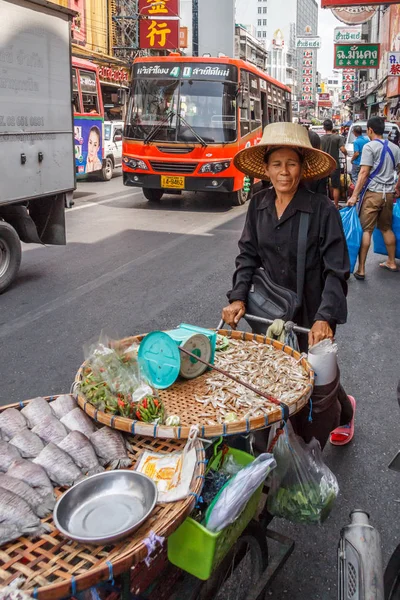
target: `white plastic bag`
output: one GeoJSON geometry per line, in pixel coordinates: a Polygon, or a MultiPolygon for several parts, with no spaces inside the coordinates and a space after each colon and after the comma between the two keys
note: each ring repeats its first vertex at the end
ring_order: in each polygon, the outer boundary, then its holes
{"type": "Polygon", "coordinates": [[[273,455],[265,453],[262,454],[250,464],[242,469],[231,479],[227,482],[207,511],[205,520],[207,529],[213,532],[219,532],[237,519],[244,509],[249,499],[266,478],[276,465],[273,455]]]}

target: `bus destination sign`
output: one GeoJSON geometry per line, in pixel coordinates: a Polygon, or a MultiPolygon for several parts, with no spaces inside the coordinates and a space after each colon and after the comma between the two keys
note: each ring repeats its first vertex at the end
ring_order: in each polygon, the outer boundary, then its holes
{"type": "Polygon", "coordinates": [[[161,79],[166,78],[189,79],[205,79],[219,81],[237,81],[236,67],[232,65],[219,63],[177,63],[173,63],[144,63],[136,64],[134,68],[134,77],[154,78],[161,79]]]}

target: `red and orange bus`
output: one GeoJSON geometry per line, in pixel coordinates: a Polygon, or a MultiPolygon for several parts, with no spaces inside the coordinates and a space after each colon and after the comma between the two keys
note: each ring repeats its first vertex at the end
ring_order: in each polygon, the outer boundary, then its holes
{"type": "Polygon", "coordinates": [[[76,173],[77,177],[93,173],[102,175],[103,167],[103,136],[104,114],[98,69],[95,64],[83,59],[72,57],[72,77],[74,120],[74,133],[75,153],[76,173]]]}
{"type": "Polygon", "coordinates": [[[123,177],[125,186],[141,187],[146,198],[151,201],[160,201],[164,193],[179,193],[185,190],[228,194],[233,205],[240,205],[246,202],[248,193],[244,175],[233,166],[233,158],[240,149],[256,144],[260,140],[263,128],[269,123],[279,121],[291,121],[291,90],[254,66],[241,60],[227,58],[185,57],[171,56],[165,57],[149,57],[137,59],[133,67],[133,81],[125,125],[123,148],[123,177]]]}

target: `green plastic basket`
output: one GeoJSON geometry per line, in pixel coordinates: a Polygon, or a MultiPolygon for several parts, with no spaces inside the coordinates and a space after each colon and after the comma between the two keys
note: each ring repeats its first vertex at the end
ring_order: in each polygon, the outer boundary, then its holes
{"type": "MultiPolygon", "coordinates": [[[[213,571],[217,567],[246,527],[256,512],[262,491],[262,484],[252,496],[238,519],[221,531],[217,533],[210,532],[202,525],[189,517],[187,517],[180,527],[168,538],[168,558],[171,563],[201,580],[209,579],[213,571]]],[[[242,451],[230,448],[227,454],[231,454],[237,463],[245,466],[253,462],[254,457],[242,451]]],[[[213,460],[212,466],[218,461],[213,460]]]]}

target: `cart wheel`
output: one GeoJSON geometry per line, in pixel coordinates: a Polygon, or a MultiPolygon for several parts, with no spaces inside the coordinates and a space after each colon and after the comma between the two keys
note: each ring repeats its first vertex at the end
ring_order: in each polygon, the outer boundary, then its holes
{"type": "Polygon", "coordinates": [[[384,588],[385,600],[400,600],[400,546],[397,546],[390,559],[385,571],[384,576],[384,588]]]}
{"type": "Polygon", "coordinates": [[[185,597],[186,600],[244,600],[248,597],[249,589],[258,582],[263,572],[268,567],[268,553],[266,537],[260,525],[253,521],[248,526],[208,581],[202,582],[193,577],[187,578],[185,587],[186,595],[178,594],[179,599],[185,597]]]}

